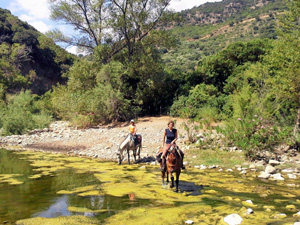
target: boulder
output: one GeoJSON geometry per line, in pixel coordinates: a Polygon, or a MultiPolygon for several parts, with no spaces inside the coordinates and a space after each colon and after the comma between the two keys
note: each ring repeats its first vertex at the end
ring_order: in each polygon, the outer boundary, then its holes
{"type": "Polygon", "coordinates": [[[265,169],[265,172],[269,174],[273,174],[276,173],[277,169],[274,167],[270,165],[267,165],[265,169]]]}
{"type": "Polygon", "coordinates": [[[269,164],[273,166],[280,165],[280,162],[276,160],[271,160],[270,159],[269,164]]]}
{"type": "Polygon", "coordinates": [[[264,171],[260,171],[262,172],[258,175],[258,178],[267,179],[271,176],[270,174],[264,171]]]}
{"type": "Polygon", "coordinates": [[[281,173],[277,173],[270,176],[275,180],[285,180],[281,175],[281,173]]]}
{"type": "Polygon", "coordinates": [[[229,215],[224,218],[224,222],[225,222],[230,225],[237,225],[241,224],[241,223],[243,219],[237,214],[232,214],[230,215],[229,215]]]}

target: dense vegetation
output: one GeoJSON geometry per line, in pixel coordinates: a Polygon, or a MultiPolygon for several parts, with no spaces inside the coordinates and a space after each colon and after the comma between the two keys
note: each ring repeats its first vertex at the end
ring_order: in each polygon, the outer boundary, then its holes
{"type": "MultiPolygon", "coordinates": [[[[49,121],[50,115],[55,118],[69,120],[77,126],[82,127],[114,121],[123,121],[137,116],[166,114],[183,117],[198,121],[208,127],[214,121],[224,120],[227,125],[218,129],[227,139],[223,142],[229,146],[233,145],[243,149],[248,157],[253,157],[262,149],[271,149],[282,143],[293,145],[299,143],[300,99],[300,83],[299,14],[300,6],[298,1],[287,1],[287,6],[281,1],[256,1],[255,5],[251,5],[255,1],[232,1],[226,0],[219,3],[210,3],[181,13],[183,19],[178,23],[171,19],[179,17],[164,13],[169,1],[159,1],[161,5],[153,4],[158,0],[146,1],[129,0],[129,4],[121,5],[115,0],[113,5],[101,5],[101,9],[106,16],[107,21],[100,15],[94,13],[99,6],[83,0],[81,7],[62,4],[62,1],[53,1],[52,18],[65,21],[76,26],[83,23],[90,24],[85,18],[93,18],[93,22],[102,21],[91,26],[83,26],[82,35],[77,40],[66,37],[56,31],[47,34],[58,40],[75,43],[83,49],[87,49],[91,53],[77,61],[64,74],[67,84],[59,84],[41,97],[32,97],[28,92],[22,93],[17,97],[11,98],[7,96],[8,90],[7,85],[26,88],[26,77],[16,70],[9,70],[14,79],[2,83],[2,88],[0,92],[2,106],[0,124],[4,133],[20,133],[37,126],[43,126],[49,121]],[[21,120],[31,121],[16,130],[14,123],[21,117],[13,112],[26,111],[27,118],[21,120]],[[116,33],[118,38],[113,38],[107,33],[96,32],[105,27],[116,33]],[[73,9],[78,13],[76,19],[64,15],[73,15],[73,9]],[[229,12],[216,20],[218,14],[223,14],[225,9],[229,12]],[[171,31],[167,32],[162,29],[162,23],[171,31]],[[286,8],[290,8],[283,13],[278,11],[286,8]],[[203,18],[203,14],[214,16],[203,18]],[[109,9],[113,14],[105,14],[109,9]],[[224,32],[224,25],[229,32],[224,32]],[[215,25],[208,25],[209,21],[215,25]],[[181,58],[175,54],[182,54],[181,58]],[[191,65],[196,62],[196,66],[191,65]]],[[[23,43],[17,45],[9,44],[10,49],[21,48],[23,43]]],[[[41,37],[49,41],[46,37],[40,36],[39,42],[42,47],[41,37]]]]}
{"type": "Polygon", "coordinates": [[[164,61],[168,67],[185,71],[193,71],[199,60],[222,50],[232,43],[239,41],[247,41],[258,38],[277,39],[276,26],[277,28],[278,18],[287,7],[283,0],[261,1],[248,0],[246,1],[232,1],[226,0],[221,2],[211,3],[206,3],[198,7],[178,13],[177,17],[181,18],[178,22],[169,27],[172,34],[180,40],[180,44],[177,48],[169,50],[162,49],[164,61]]]}

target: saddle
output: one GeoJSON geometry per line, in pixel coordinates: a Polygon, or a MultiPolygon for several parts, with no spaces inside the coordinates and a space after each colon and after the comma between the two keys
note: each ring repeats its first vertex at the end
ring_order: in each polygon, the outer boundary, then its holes
{"type": "Polygon", "coordinates": [[[141,135],[138,134],[134,135],[131,134],[131,140],[134,142],[135,146],[139,144],[141,144],[142,139],[141,135]]]}
{"type": "MultiPolygon", "coordinates": [[[[166,156],[166,159],[168,159],[168,157],[172,150],[175,148],[176,151],[182,160],[182,155],[181,155],[179,147],[176,145],[172,145],[168,148],[166,156]]],[[[156,161],[159,163],[163,162],[162,161],[163,148],[160,148],[158,154],[156,156],[156,161]]]]}

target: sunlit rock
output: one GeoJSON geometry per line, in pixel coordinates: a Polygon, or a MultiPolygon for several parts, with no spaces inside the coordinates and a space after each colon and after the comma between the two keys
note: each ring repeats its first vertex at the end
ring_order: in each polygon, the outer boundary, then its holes
{"type": "Polygon", "coordinates": [[[280,165],[280,162],[276,160],[271,160],[270,159],[269,164],[273,166],[280,165]]]}
{"type": "Polygon", "coordinates": [[[271,176],[270,174],[264,171],[261,171],[259,175],[258,174],[258,178],[267,179],[271,176]]]}
{"type": "Polygon", "coordinates": [[[287,174],[288,178],[291,179],[296,179],[298,177],[296,175],[292,174],[287,174]]]}
{"type": "Polygon", "coordinates": [[[243,201],[242,204],[247,207],[257,207],[257,205],[256,205],[250,200],[245,200],[247,201],[243,201]]]}
{"type": "Polygon", "coordinates": [[[285,180],[281,175],[281,173],[277,173],[270,176],[275,180],[283,180],[281,181],[285,180]]]}
{"type": "Polygon", "coordinates": [[[267,165],[265,169],[265,172],[269,174],[273,174],[276,173],[277,169],[274,167],[270,165],[267,165]]]}
{"type": "Polygon", "coordinates": [[[229,215],[224,218],[224,222],[225,222],[230,225],[237,225],[241,224],[242,220],[243,221],[242,217],[237,214],[233,214],[229,215]]]}
{"type": "Polygon", "coordinates": [[[250,208],[248,208],[246,214],[251,214],[255,212],[250,208]]]}
{"type": "Polygon", "coordinates": [[[294,171],[294,169],[290,168],[286,168],[288,169],[284,169],[280,172],[287,173],[293,173],[294,171]]]}

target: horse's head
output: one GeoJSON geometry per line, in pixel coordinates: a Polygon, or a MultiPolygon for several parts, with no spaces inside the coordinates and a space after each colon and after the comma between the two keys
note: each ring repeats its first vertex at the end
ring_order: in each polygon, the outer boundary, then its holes
{"type": "Polygon", "coordinates": [[[169,171],[172,172],[178,169],[179,167],[180,169],[180,155],[179,157],[177,150],[178,152],[178,146],[176,145],[171,145],[171,146],[168,151],[169,151],[169,154],[167,160],[167,166],[169,171]]]}

